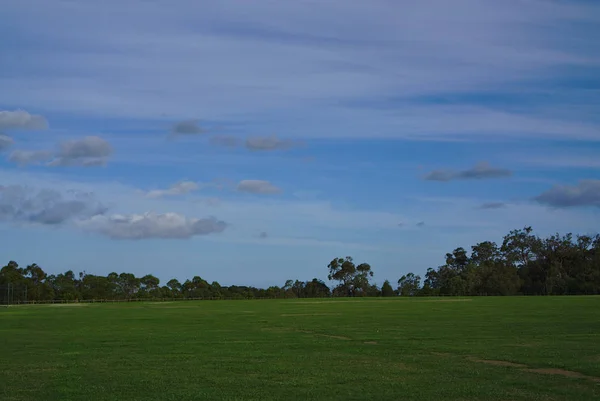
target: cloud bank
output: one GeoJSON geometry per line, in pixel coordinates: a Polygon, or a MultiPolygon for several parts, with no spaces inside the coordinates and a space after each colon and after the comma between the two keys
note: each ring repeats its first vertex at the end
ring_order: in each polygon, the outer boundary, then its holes
{"type": "Polygon", "coordinates": [[[583,180],[575,185],[557,185],[545,192],[534,198],[539,203],[554,207],[563,208],[572,207],[593,206],[600,207],[600,180],[583,180]]]}
{"type": "Polygon", "coordinates": [[[9,222],[22,223],[36,223],[44,225],[58,225],[74,219],[88,218],[105,212],[106,208],[87,194],[78,192],[72,192],[66,196],[55,190],[49,189],[36,190],[32,188],[16,185],[0,186],[0,220],[9,222]]]}

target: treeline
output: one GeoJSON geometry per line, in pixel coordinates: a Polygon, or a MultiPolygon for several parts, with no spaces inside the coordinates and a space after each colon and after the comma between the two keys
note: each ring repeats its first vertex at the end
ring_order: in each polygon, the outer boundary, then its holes
{"type": "Polygon", "coordinates": [[[517,295],[585,295],[600,294],[600,236],[579,235],[575,237],[571,234],[562,236],[558,234],[545,238],[541,238],[533,234],[531,226],[523,229],[514,230],[504,237],[501,245],[488,241],[482,242],[471,247],[470,255],[462,246],[446,255],[446,263],[436,269],[428,269],[422,285],[420,276],[410,273],[404,276],[398,282],[399,295],[414,295],[429,296],[444,295],[448,296],[517,295]]]}
{"type": "Polygon", "coordinates": [[[316,278],[309,281],[289,280],[282,286],[274,286],[264,289],[246,286],[222,286],[216,281],[211,283],[198,276],[182,283],[173,278],[161,287],[159,278],[152,275],[138,277],[130,273],[111,273],[106,276],[69,272],[49,276],[37,263],[22,268],[12,260],[0,270],[0,303],[16,303],[26,301],[72,300],[183,299],[237,299],[346,297],[379,296],[460,296],[509,295],[557,295],[600,294],[600,235],[592,236],[554,235],[543,239],[533,234],[531,227],[509,232],[503,239],[502,245],[487,241],[472,246],[470,252],[460,247],[446,254],[445,264],[435,269],[429,268],[422,283],[419,275],[409,273],[399,278],[395,289],[387,279],[381,288],[372,283],[373,271],[368,263],[355,264],[351,257],[333,259],[328,266],[328,279],[338,284],[330,289],[323,281],[316,278]]]}
{"type": "Polygon", "coordinates": [[[56,275],[47,275],[39,265],[33,264],[21,269],[16,262],[10,261],[0,272],[0,303],[17,303],[25,301],[39,301],[62,300],[66,301],[85,300],[120,300],[143,299],[255,299],[272,298],[327,297],[331,296],[331,291],[325,283],[317,279],[305,282],[288,280],[282,287],[274,286],[264,289],[247,286],[222,286],[216,281],[211,283],[198,276],[182,283],[176,279],[169,280],[166,284],[161,286],[158,278],[152,275],[138,277],[130,273],[111,273],[106,276],[99,276],[82,272],[76,275],[72,270],[56,275]]]}

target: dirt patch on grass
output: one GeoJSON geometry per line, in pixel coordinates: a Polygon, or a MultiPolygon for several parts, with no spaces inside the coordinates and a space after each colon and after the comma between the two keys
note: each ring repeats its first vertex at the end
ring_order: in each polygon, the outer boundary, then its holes
{"type": "Polygon", "coordinates": [[[353,339],[350,338],[345,336],[333,335],[326,334],[313,332],[312,331],[302,330],[297,330],[297,332],[314,335],[315,336],[328,338],[348,341],[353,339]]]}
{"type": "Polygon", "coordinates": [[[468,360],[472,362],[481,363],[497,366],[509,367],[520,368],[527,368],[527,365],[520,364],[507,361],[495,360],[488,360],[469,357],[468,360]]]}
{"type": "Polygon", "coordinates": [[[529,368],[523,370],[534,373],[552,375],[557,375],[565,377],[575,378],[586,379],[593,381],[600,384],[600,377],[590,376],[578,372],[561,369],[553,368],[529,368]]]}
{"type": "Polygon", "coordinates": [[[440,356],[444,357],[448,357],[453,355],[451,353],[441,352],[431,352],[432,355],[440,356]]]}
{"type": "Polygon", "coordinates": [[[570,378],[587,379],[600,384],[600,377],[589,376],[579,372],[555,368],[532,368],[526,365],[507,361],[479,359],[472,357],[468,357],[467,359],[472,362],[481,363],[497,366],[516,368],[523,371],[532,373],[561,376],[570,378]]]}
{"type": "Polygon", "coordinates": [[[307,334],[318,337],[322,337],[340,340],[350,341],[352,339],[348,337],[339,335],[332,335],[324,333],[320,333],[308,330],[300,330],[291,328],[275,327],[265,327],[260,329],[263,331],[274,332],[285,333],[283,332],[292,333],[298,333],[307,334]]]}
{"type": "Polygon", "coordinates": [[[379,344],[375,341],[365,341],[364,344],[371,345],[376,345],[379,344]]]}

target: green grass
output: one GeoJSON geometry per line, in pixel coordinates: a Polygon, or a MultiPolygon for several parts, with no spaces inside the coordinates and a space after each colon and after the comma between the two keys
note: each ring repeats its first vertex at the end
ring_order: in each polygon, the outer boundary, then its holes
{"type": "Polygon", "coordinates": [[[600,369],[600,297],[491,297],[467,299],[399,299],[224,301],[118,304],[94,304],[87,306],[20,306],[0,309],[0,400],[144,400],[401,400],[600,400],[600,369]],[[527,369],[563,369],[584,374],[587,378],[568,377],[561,371],[543,375],[527,369]],[[475,360],[495,360],[519,363],[523,367],[499,366],[475,360]]]}

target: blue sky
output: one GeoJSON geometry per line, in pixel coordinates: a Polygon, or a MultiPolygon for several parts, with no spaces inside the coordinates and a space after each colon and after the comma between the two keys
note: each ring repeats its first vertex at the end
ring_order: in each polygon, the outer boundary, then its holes
{"type": "Polygon", "coordinates": [[[0,203],[1,258],[25,264],[36,262],[54,274],[69,269],[104,275],[112,271],[155,274],[163,280],[198,276],[224,284],[281,285],[287,279],[326,278],[326,267],[331,258],[349,255],[372,264],[377,283],[443,264],[445,252],[485,240],[500,241],[509,230],[531,225],[540,236],[557,232],[596,233],[600,224],[600,32],[600,3],[589,1],[528,0],[329,1],[128,1],[4,0],[0,22],[0,203]]]}

